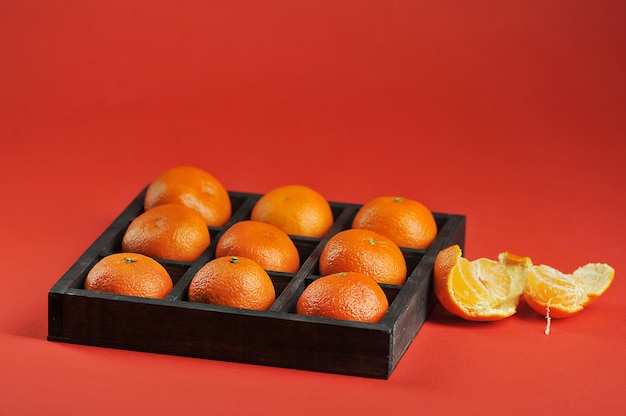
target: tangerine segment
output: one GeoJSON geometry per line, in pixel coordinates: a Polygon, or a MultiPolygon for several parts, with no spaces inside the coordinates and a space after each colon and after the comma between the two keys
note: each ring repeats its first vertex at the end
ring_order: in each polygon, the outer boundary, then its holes
{"type": "Polygon", "coordinates": [[[491,321],[503,319],[516,313],[517,307],[522,291],[523,285],[519,283],[519,276],[509,274],[506,267],[498,261],[482,258],[472,261],[465,259],[459,246],[453,245],[441,251],[436,258],[434,270],[434,284],[435,294],[444,308],[455,315],[468,320],[479,321],[491,321]]]}
{"type": "Polygon", "coordinates": [[[519,256],[508,252],[499,253],[498,262],[504,266],[507,272],[511,277],[512,286],[511,291],[521,296],[530,271],[533,266],[532,260],[528,257],[519,256]]]}
{"type": "Polygon", "coordinates": [[[594,300],[607,290],[612,282],[614,275],[614,269],[607,264],[591,263],[578,268],[573,274],[567,274],[547,265],[534,266],[530,272],[523,293],[524,299],[531,308],[541,314],[554,318],[562,318],[571,316],[581,311],[594,300]]]}

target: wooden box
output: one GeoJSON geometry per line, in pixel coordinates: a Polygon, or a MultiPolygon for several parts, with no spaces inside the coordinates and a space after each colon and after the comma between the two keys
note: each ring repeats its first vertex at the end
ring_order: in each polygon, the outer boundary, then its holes
{"type": "Polygon", "coordinates": [[[96,346],[324,372],[385,379],[390,376],[436,303],[432,287],[432,273],[435,257],[440,250],[452,244],[463,245],[465,236],[465,216],[434,213],[438,227],[438,236],[429,250],[402,249],[406,259],[409,276],[403,286],[381,285],[389,299],[390,309],[379,323],[361,323],[316,317],[305,317],[295,313],[295,305],[300,294],[309,282],[318,277],[318,257],[326,241],[334,234],[349,227],[360,205],[330,202],[336,222],[324,238],[292,237],[301,254],[301,266],[296,274],[269,272],[276,289],[277,299],[269,311],[254,311],[188,302],[187,297],[188,285],[197,270],[213,258],[215,245],[221,233],[233,223],[247,219],[260,194],[229,192],[233,207],[232,219],[223,227],[210,227],[212,244],[196,262],[161,261],[172,277],[175,287],[165,299],[155,300],[83,290],[84,280],[91,267],[104,256],[121,250],[121,241],[126,228],[132,220],[143,211],[145,188],[49,291],[49,340],[96,346]]]}

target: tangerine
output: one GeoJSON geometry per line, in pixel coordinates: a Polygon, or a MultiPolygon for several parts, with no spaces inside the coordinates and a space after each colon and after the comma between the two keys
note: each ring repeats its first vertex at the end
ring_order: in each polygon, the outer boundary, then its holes
{"type": "Polygon", "coordinates": [[[268,310],[276,299],[275,290],[273,283],[267,272],[256,262],[245,257],[227,256],[212,260],[199,269],[193,277],[188,290],[188,299],[192,302],[199,302],[239,308],[259,310],[268,310]]]}
{"type": "Polygon", "coordinates": [[[590,263],[576,269],[572,274],[566,274],[548,265],[536,265],[531,268],[523,293],[524,300],[532,309],[548,318],[563,318],[571,316],[583,310],[605,292],[610,286],[614,278],[615,270],[607,264],[601,263],[590,263]]]}
{"type": "Polygon", "coordinates": [[[104,257],[93,266],[88,273],[83,287],[87,290],[148,298],[164,298],[172,289],[173,285],[172,280],[165,268],[155,260],[147,256],[136,253],[116,253],[104,257]]]}
{"type": "Polygon", "coordinates": [[[504,318],[514,314],[520,298],[524,299],[531,309],[545,316],[547,320],[546,334],[550,333],[550,322],[552,318],[562,318],[571,316],[581,311],[604,293],[610,286],[614,278],[615,270],[606,263],[590,263],[580,267],[569,275],[547,265],[533,265],[530,258],[516,255],[506,252],[499,254],[497,262],[489,259],[479,259],[471,262],[463,258],[459,246],[455,245],[442,250],[436,258],[434,272],[434,286],[436,295],[443,307],[455,315],[471,320],[495,320],[504,318]]]}
{"type": "Polygon", "coordinates": [[[443,307],[452,314],[468,320],[479,321],[495,321],[511,316],[516,313],[519,300],[523,291],[525,280],[525,274],[530,266],[530,259],[504,253],[500,261],[483,258],[470,261],[463,257],[461,248],[456,244],[440,251],[435,259],[434,270],[434,289],[436,296],[443,307]]]}
{"type": "Polygon", "coordinates": [[[437,234],[437,224],[431,211],[420,202],[405,198],[394,196],[382,196],[373,199],[359,208],[352,224],[352,228],[372,230],[391,239],[399,246],[420,249],[427,249],[434,240],[437,234]]]}
{"type": "Polygon", "coordinates": [[[275,188],[266,193],[256,202],[251,213],[251,220],[270,223],[281,229],[287,234],[310,237],[321,237],[329,230],[335,220],[329,203],[321,194],[307,186],[299,185],[287,185],[275,188]]]}
{"type": "Polygon", "coordinates": [[[203,218],[208,226],[222,226],[229,220],[232,213],[231,201],[227,191],[218,179],[209,173],[196,167],[186,166],[179,166],[168,169],[156,176],[147,188],[144,201],[145,210],[164,204],[175,203],[185,205],[197,211],[203,218]]]}
{"type": "Polygon", "coordinates": [[[325,275],[342,272],[360,272],[372,278],[379,283],[401,285],[406,281],[407,267],[402,251],[392,240],[373,231],[364,229],[349,229],[340,232],[331,237],[322,250],[319,260],[319,268],[321,275],[325,275]]]}
{"type": "Polygon", "coordinates": [[[266,270],[294,273],[300,268],[300,257],[296,246],[289,236],[277,227],[271,224],[257,221],[248,220],[235,223],[227,229],[217,242],[216,249],[216,257],[233,256],[239,256],[249,258],[257,262],[266,270]]]}
{"type": "Polygon", "coordinates": [[[134,252],[164,259],[184,261],[195,261],[210,244],[210,235],[205,221],[198,212],[181,204],[163,204],[150,209],[144,212],[131,221],[122,239],[122,250],[126,252],[134,252]]]}
{"type": "Polygon", "coordinates": [[[380,321],[389,307],[387,298],[381,287],[371,278],[359,272],[341,272],[319,278],[310,283],[304,290],[297,301],[296,309],[298,314],[354,321],[376,323],[380,321]]]}

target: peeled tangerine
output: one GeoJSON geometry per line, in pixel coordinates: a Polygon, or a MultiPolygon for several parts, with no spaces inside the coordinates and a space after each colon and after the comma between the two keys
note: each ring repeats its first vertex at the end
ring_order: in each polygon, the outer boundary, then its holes
{"type": "Polygon", "coordinates": [[[614,277],[614,270],[610,265],[599,263],[591,263],[580,267],[571,274],[566,274],[546,265],[533,266],[528,276],[523,295],[524,299],[531,308],[546,317],[559,318],[567,317],[581,311],[608,289],[614,277]]]}
{"type": "Polygon", "coordinates": [[[607,290],[614,278],[614,269],[605,264],[591,263],[581,267],[571,274],[565,274],[553,268],[544,265],[534,266],[529,257],[522,257],[506,252],[500,254],[497,261],[483,258],[471,261],[462,257],[461,248],[456,244],[441,251],[436,258],[434,269],[434,289],[437,297],[444,308],[455,315],[468,320],[479,321],[491,321],[503,319],[516,313],[519,300],[523,297],[530,307],[542,315],[556,318],[569,316],[579,311],[607,290]]]}
{"type": "Polygon", "coordinates": [[[444,308],[455,315],[468,320],[479,321],[491,321],[503,319],[516,313],[518,303],[524,288],[525,276],[532,265],[529,259],[506,254],[503,262],[484,258],[477,259],[471,262],[462,256],[461,248],[456,244],[441,251],[436,258],[434,269],[434,289],[437,297],[444,308]],[[506,263],[510,269],[508,273],[506,263]]]}

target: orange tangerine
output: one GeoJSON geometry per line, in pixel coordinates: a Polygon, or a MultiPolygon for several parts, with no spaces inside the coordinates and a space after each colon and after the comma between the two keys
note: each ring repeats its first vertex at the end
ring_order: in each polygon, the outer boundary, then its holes
{"type": "Polygon", "coordinates": [[[274,302],[276,297],[274,285],[269,275],[259,264],[248,258],[232,256],[227,256],[214,259],[203,266],[193,277],[188,290],[188,299],[192,302],[198,302],[233,307],[257,310],[268,310],[274,302]]]}
{"type": "Polygon", "coordinates": [[[352,228],[359,229],[369,229],[389,238],[399,246],[420,249],[425,249],[429,247],[436,237],[438,231],[435,219],[431,211],[420,202],[413,200],[396,196],[381,196],[373,199],[362,206],[358,211],[352,223],[352,228]]]}
{"type": "Polygon", "coordinates": [[[567,274],[547,265],[541,265],[533,266],[529,274],[523,293],[524,299],[533,310],[549,318],[562,318],[571,316],[583,310],[605,292],[610,286],[614,278],[615,270],[609,265],[602,263],[590,263],[576,269],[573,273],[567,274]]]}
{"type": "Polygon", "coordinates": [[[321,275],[325,275],[342,272],[360,272],[372,278],[379,283],[401,285],[406,281],[407,271],[406,261],[401,250],[392,240],[373,231],[362,229],[349,229],[340,232],[331,237],[322,250],[319,260],[319,268],[321,275]]]}
{"type": "Polygon", "coordinates": [[[326,199],[316,191],[306,186],[300,185],[287,185],[275,188],[266,193],[257,201],[251,213],[251,220],[270,223],[279,228],[288,234],[293,235],[320,238],[332,227],[334,219],[330,205],[326,199]]]}
{"type": "Polygon", "coordinates": [[[147,210],[159,205],[173,203],[185,205],[197,211],[204,219],[208,226],[223,226],[230,218],[232,211],[231,201],[227,191],[219,180],[209,173],[199,168],[188,166],[178,166],[166,170],[157,175],[147,188],[143,206],[147,210]]]}
{"type": "Polygon", "coordinates": [[[129,225],[123,237],[122,244],[122,251],[140,253],[148,256],[171,260],[188,261],[195,261],[210,244],[210,234],[207,226],[201,215],[196,211],[184,205],[176,204],[163,204],[150,209],[137,216],[129,225]]]}
{"type": "Polygon", "coordinates": [[[470,261],[463,257],[460,246],[454,245],[441,251],[436,258],[434,269],[434,287],[435,293],[442,306],[451,313],[464,319],[476,321],[493,321],[503,319],[516,313],[518,303],[524,287],[524,268],[528,266],[529,259],[508,254],[504,254],[500,261],[483,258],[470,261]],[[517,270],[510,272],[506,269],[517,270]]]}
{"type": "Polygon", "coordinates": [[[460,247],[456,245],[443,250],[437,255],[434,271],[434,286],[437,297],[444,308],[456,315],[469,320],[488,321],[501,319],[513,315],[521,298],[534,310],[547,318],[546,334],[549,333],[551,318],[564,318],[578,313],[597,299],[609,288],[614,278],[615,270],[606,263],[590,263],[580,267],[569,275],[547,265],[533,265],[531,259],[506,252],[500,254],[497,261],[486,259],[478,259],[471,262],[463,258],[460,247]]]}
{"type": "Polygon", "coordinates": [[[154,259],[137,253],[116,253],[104,257],[89,270],[83,287],[88,290],[149,298],[165,298],[173,286],[171,278],[164,267],[154,259]]]}
{"type": "Polygon", "coordinates": [[[388,301],[382,288],[371,278],[361,273],[355,272],[342,272],[318,278],[306,287],[297,302],[297,313],[309,316],[316,316],[354,321],[375,323],[380,321],[388,309],[388,301]]]}
{"type": "Polygon", "coordinates": [[[216,246],[216,257],[233,256],[239,256],[249,258],[257,262],[266,270],[294,273],[300,268],[300,257],[296,245],[287,234],[272,224],[250,220],[238,222],[229,227],[219,239],[216,246]]]}

